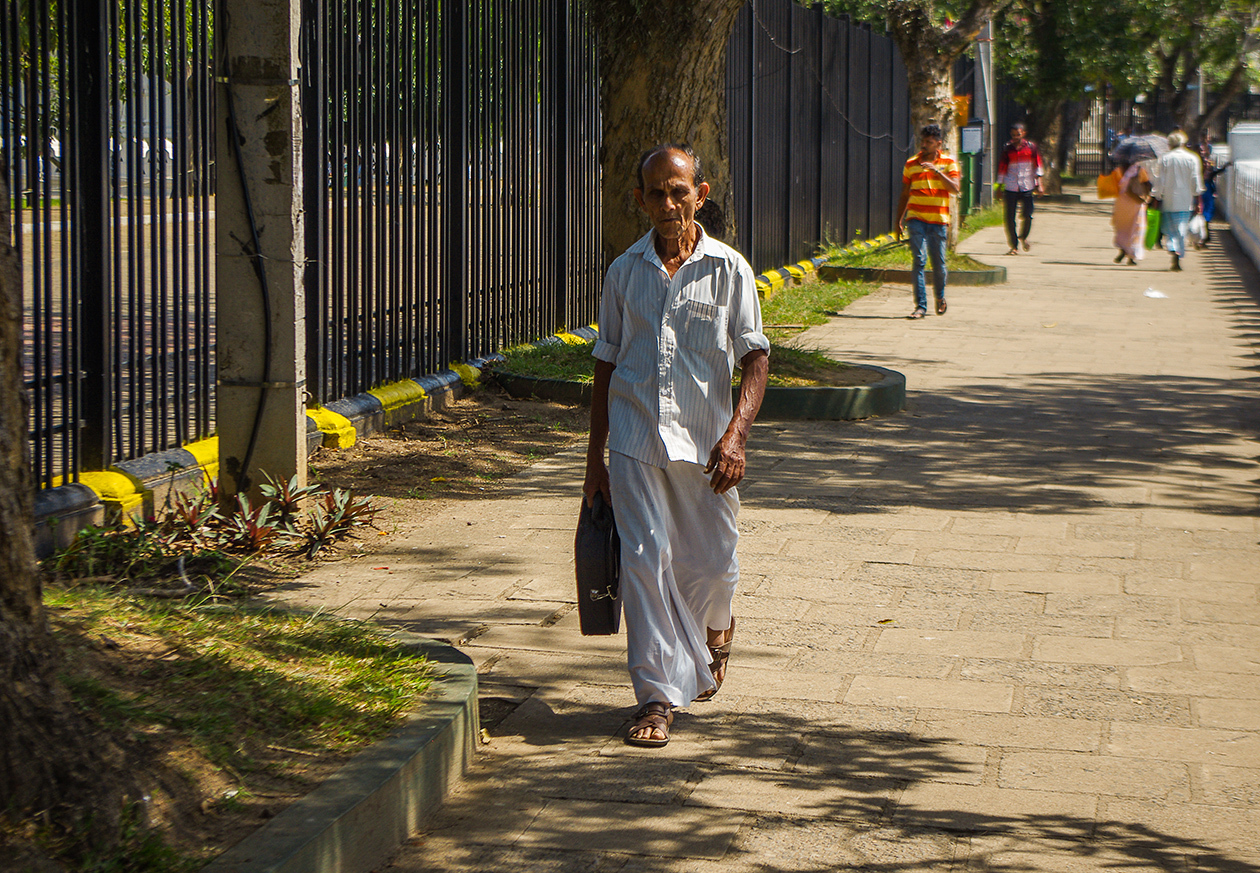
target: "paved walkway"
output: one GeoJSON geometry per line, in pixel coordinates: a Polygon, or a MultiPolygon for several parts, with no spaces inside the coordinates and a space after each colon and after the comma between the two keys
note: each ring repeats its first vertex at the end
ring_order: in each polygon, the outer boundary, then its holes
{"type": "Polygon", "coordinates": [[[620,738],[634,703],[624,671],[623,638],[583,639],[572,608],[571,544],[583,452],[569,450],[521,475],[511,496],[472,504],[394,538],[385,555],[330,566],[296,583],[287,598],[389,620],[456,642],[480,665],[483,706],[523,701],[492,733],[467,784],[388,869],[399,871],[836,871],[1260,871],[1260,530],[1256,460],[1260,386],[1260,282],[1226,237],[1172,275],[1161,252],[1136,269],[1112,266],[1105,206],[1041,207],[1031,255],[1007,257],[998,227],[981,232],[963,248],[1011,271],[1004,287],[952,289],[948,316],[909,323],[909,289],[882,288],[806,338],[849,359],[890,366],[907,375],[911,406],[892,418],[850,423],[761,423],[755,431],[743,508],[738,632],[727,685],[714,701],[679,713],[666,750],[632,750],[620,738]]]}

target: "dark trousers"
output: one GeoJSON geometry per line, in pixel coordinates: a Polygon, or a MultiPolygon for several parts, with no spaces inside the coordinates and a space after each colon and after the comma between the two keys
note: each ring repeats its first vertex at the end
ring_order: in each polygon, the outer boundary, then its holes
{"type": "Polygon", "coordinates": [[[1034,196],[1032,191],[1022,192],[1007,190],[1003,193],[1005,197],[1005,226],[1009,247],[1013,249],[1017,248],[1019,240],[1026,240],[1029,236],[1034,208],[1034,196]],[[1019,233],[1017,238],[1016,231],[1016,210],[1022,206],[1022,219],[1019,233]]]}

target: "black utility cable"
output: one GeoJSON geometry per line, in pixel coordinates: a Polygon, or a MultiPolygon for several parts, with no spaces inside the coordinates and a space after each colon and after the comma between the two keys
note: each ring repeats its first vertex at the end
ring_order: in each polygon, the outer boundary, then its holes
{"type": "MultiPolygon", "coordinates": [[[[262,254],[258,228],[242,157],[241,141],[234,98],[231,71],[225,56],[225,89],[228,112],[228,135],[231,140],[242,190],[253,250],[250,257],[260,284],[264,321],[263,377],[259,385],[259,399],[254,421],[241,467],[234,477],[238,494],[249,489],[250,481],[247,474],[261,430],[271,376],[271,363],[273,347],[271,298],[262,254]]],[[[230,25],[230,16],[224,15],[224,42],[230,25]]]]}

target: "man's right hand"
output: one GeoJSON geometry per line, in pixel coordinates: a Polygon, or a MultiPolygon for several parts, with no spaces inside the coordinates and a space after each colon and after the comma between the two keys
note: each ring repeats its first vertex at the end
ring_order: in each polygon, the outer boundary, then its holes
{"type": "Polygon", "coordinates": [[[899,219],[894,230],[896,240],[902,240],[904,233],[904,219],[899,219]]]}
{"type": "Polygon", "coordinates": [[[596,460],[588,460],[586,474],[583,486],[583,495],[586,503],[590,505],[596,492],[602,493],[605,503],[610,506],[612,505],[610,488],[610,481],[607,466],[602,459],[596,460]]]}

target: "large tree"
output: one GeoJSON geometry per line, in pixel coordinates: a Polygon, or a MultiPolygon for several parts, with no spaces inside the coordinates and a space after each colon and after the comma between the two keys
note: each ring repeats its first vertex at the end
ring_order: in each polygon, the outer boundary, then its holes
{"type": "Polygon", "coordinates": [[[933,120],[950,132],[955,128],[952,71],[955,61],[975,42],[984,26],[1009,0],[972,0],[968,3],[947,5],[933,0],[892,0],[887,5],[887,19],[892,38],[897,45],[908,73],[912,127],[915,131],[933,120]],[[950,19],[951,12],[957,15],[957,19],[950,19]]]}
{"type": "Polygon", "coordinates": [[[901,55],[908,74],[912,129],[917,130],[932,121],[945,128],[949,142],[953,144],[955,127],[952,69],[955,62],[978,38],[985,24],[1012,0],[851,0],[825,0],[824,7],[831,14],[847,14],[859,20],[873,22],[883,18],[901,55]]]}
{"type": "Polygon", "coordinates": [[[61,837],[88,847],[111,843],[120,836],[120,817],[138,795],[124,776],[116,753],[96,735],[58,680],[59,656],[46,620],[32,542],[33,483],[28,461],[28,415],[22,363],[22,327],[23,305],[19,255],[10,243],[10,202],[5,173],[0,168],[0,815],[14,821],[36,818],[61,837]]]}
{"type": "MultiPolygon", "coordinates": [[[[603,128],[603,235],[606,262],[624,250],[647,227],[631,194],[635,163],[644,150],[661,141],[689,141],[705,159],[711,209],[731,217],[733,206],[728,155],[724,79],[726,45],[744,0],[588,0],[588,8],[600,40],[603,128]]],[[[829,0],[823,5],[832,14],[855,12],[855,17],[867,19],[876,11],[885,16],[908,70],[912,125],[916,129],[932,121],[942,124],[953,141],[952,64],[975,40],[993,13],[1011,0],[971,0],[953,5],[930,0],[829,0]]],[[[712,213],[701,217],[712,223],[712,213]]]]}
{"type": "Polygon", "coordinates": [[[733,215],[728,151],[724,75],[727,43],[744,0],[587,0],[600,45],[601,82],[603,195],[603,234],[605,263],[610,262],[646,230],[647,225],[631,193],[638,158],[650,147],[664,141],[689,142],[703,159],[712,206],[726,216],[733,215]]]}
{"type": "Polygon", "coordinates": [[[1256,81],[1258,74],[1255,55],[1260,46],[1260,3],[1255,0],[1191,0],[1187,3],[1159,5],[1153,22],[1151,50],[1158,71],[1153,89],[1171,101],[1172,122],[1196,138],[1243,90],[1256,81]],[[1200,113],[1200,85],[1207,97],[1200,113]]]}

